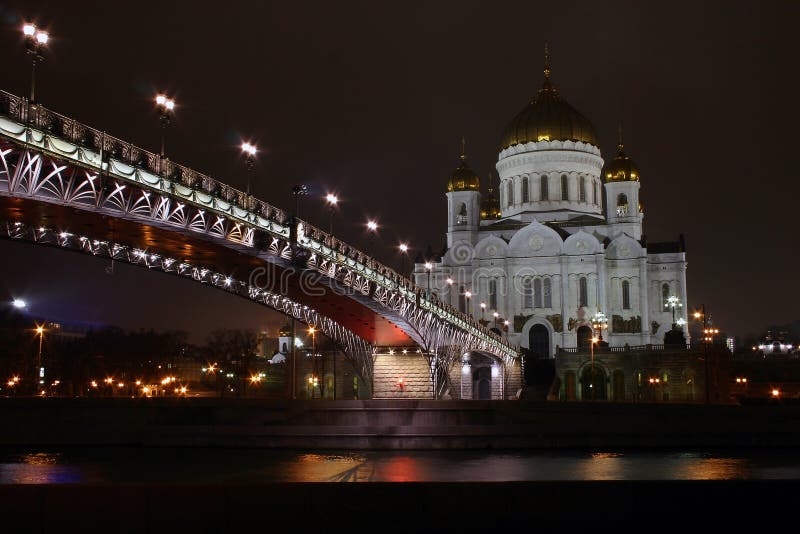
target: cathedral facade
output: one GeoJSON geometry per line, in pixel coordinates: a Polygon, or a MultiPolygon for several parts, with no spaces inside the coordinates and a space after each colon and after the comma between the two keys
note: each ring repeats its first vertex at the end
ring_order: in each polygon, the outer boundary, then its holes
{"type": "Polygon", "coordinates": [[[414,265],[415,284],[481,321],[536,358],[553,358],[559,353],[585,350],[597,335],[608,350],[662,344],[666,332],[674,328],[688,333],[682,317],[687,300],[685,247],[682,237],[673,242],[647,243],[643,233],[644,209],[638,197],[642,183],[638,168],[624,150],[621,137],[616,155],[604,160],[593,125],[562,98],[550,79],[550,69],[546,64],[543,87],[511,121],[503,133],[496,166],[500,188],[482,193],[478,175],[469,166],[463,149],[460,162],[447,183],[447,247],[442,256],[414,265]]]}

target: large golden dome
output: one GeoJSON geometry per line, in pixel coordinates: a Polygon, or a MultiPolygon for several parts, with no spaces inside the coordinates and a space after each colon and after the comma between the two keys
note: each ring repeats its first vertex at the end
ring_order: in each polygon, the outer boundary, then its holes
{"type": "Polygon", "coordinates": [[[593,126],[590,121],[559,96],[558,92],[550,81],[549,58],[546,53],[543,87],[524,109],[515,116],[506,128],[503,134],[500,148],[502,150],[514,145],[530,142],[559,140],[564,141],[579,141],[598,146],[597,137],[593,126]]]}
{"type": "Polygon", "coordinates": [[[620,139],[618,146],[618,152],[614,159],[607,164],[602,171],[602,175],[606,182],[635,181],[640,181],[640,174],[638,168],[630,157],[625,154],[623,150],[624,146],[620,139]]]}
{"type": "Polygon", "coordinates": [[[447,188],[447,192],[462,191],[479,191],[480,187],[480,182],[477,175],[467,164],[465,155],[462,150],[460,158],[460,163],[448,181],[447,188]]]}

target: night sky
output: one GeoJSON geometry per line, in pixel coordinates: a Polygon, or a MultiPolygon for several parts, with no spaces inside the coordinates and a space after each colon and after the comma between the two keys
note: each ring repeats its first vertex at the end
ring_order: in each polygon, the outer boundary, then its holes
{"type": "MultiPolygon", "coordinates": [[[[291,186],[305,182],[313,193],[302,201],[301,216],[327,229],[328,217],[321,197],[333,190],[343,201],[334,222],[334,233],[355,245],[365,245],[365,218],[377,217],[383,229],[374,246],[377,257],[398,267],[397,240],[407,240],[417,252],[443,249],[446,227],[445,183],[458,161],[461,137],[465,136],[469,163],[484,180],[495,164],[502,130],[542,84],[543,42],[550,41],[553,81],[562,96],[595,124],[605,160],[614,156],[618,123],[623,125],[626,150],[640,167],[647,242],[674,240],[683,232],[687,243],[689,309],[704,303],[718,327],[736,335],[759,334],[769,324],[800,319],[796,273],[800,262],[797,234],[798,177],[795,164],[800,118],[797,102],[797,4],[789,2],[402,2],[95,2],[0,2],[0,88],[23,96],[29,89],[30,68],[19,29],[25,18],[52,32],[49,50],[36,80],[41,104],[153,151],[159,149],[159,126],[152,100],[157,90],[175,97],[178,107],[167,140],[167,153],[175,160],[244,189],[247,175],[237,147],[243,137],[255,140],[261,149],[253,189],[257,196],[291,210],[291,186]]],[[[284,320],[257,305],[175,277],[119,265],[114,275],[106,274],[104,261],[65,252],[1,241],[0,286],[30,301],[33,314],[134,328],[184,329],[199,343],[213,327],[275,328],[284,320]]]]}

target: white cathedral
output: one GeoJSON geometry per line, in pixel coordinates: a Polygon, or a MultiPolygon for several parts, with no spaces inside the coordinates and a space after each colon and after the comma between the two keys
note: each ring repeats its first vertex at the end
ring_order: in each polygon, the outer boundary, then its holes
{"type": "Polygon", "coordinates": [[[540,357],[554,357],[559,349],[588,348],[591,337],[599,335],[611,347],[663,344],[665,332],[673,328],[673,318],[688,340],[682,312],[687,301],[685,249],[682,236],[677,242],[646,243],[642,229],[644,211],[639,200],[640,172],[624,151],[621,138],[616,155],[607,164],[602,156],[594,126],[562,98],[550,80],[549,60],[545,63],[544,84],[527,106],[512,119],[503,134],[496,166],[500,179],[498,199],[490,185],[487,196],[482,195],[478,176],[469,167],[462,149],[461,162],[447,183],[447,249],[439,260],[414,265],[415,282],[446,302],[501,332],[509,341],[540,357]]]}

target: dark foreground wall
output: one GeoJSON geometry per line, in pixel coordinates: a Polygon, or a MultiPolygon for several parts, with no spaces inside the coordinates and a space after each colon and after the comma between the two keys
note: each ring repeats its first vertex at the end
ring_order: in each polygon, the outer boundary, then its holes
{"type": "Polygon", "coordinates": [[[800,446],[800,406],[780,402],[753,406],[685,404],[545,403],[522,401],[268,401],[256,399],[132,399],[4,398],[0,400],[0,446],[65,445],[208,446],[355,449],[407,449],[569,447],[689,447],[800,446]]]}
{"type": "Polygon", "coordinates": [[[700,532],[718,532],[721,527],[736,532],[746,526],[767,532],[795,531],[796,497],[800,484],[796,481],[682,481],[660,482],[636,481],[596,482],[458,483],[311,483],[236,486],[216,485],[116,485],[0,486],[0,511],[3,531],[13,533],[113,532],[120,533],[324,532],[496,532],[512,527],[522,532],[537,532],[539,527],[547,527],[549,532],[607,532],[611,527],[618,532],[700,532]]]}

